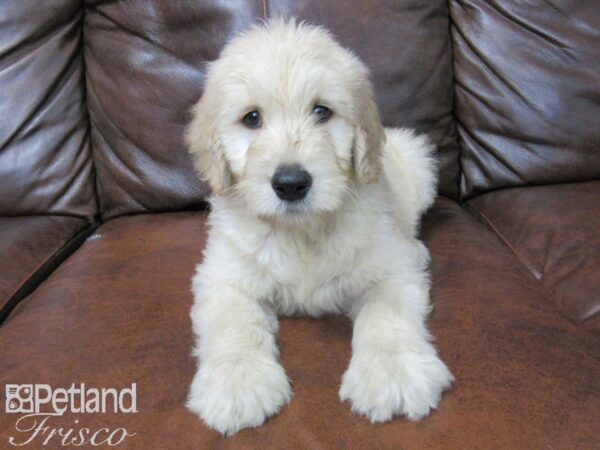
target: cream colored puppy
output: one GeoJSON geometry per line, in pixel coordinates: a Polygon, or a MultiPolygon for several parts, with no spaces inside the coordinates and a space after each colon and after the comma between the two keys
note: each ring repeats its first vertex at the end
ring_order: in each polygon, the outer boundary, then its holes
{"type": "Polygon", "coordinates": [[[345,313],[354,321],[353,354],[339,392],[340,398],[351,402],[353,410],[375,422],[388,420],[398,414],[417,421],[437,406],[442,392],[454,379],[435,351],[425,324],[429,309],[428,251],[416,238],[420,216],[434,201],[436,178],[432,149],[426,138],[407,130],[382,128],[366,67],[349,51],[341,47],[323,28],[281,20],[272,20],[233,39],[209,67],[204,94],[197,105],[186,137],[198,171],[213,189],[210,237],[193,281],[194,304],[191,315],[197,340],[195,351],[199,362],[187,405],[209,425],[225,435],[259,425],[290,401],[293,389],[279,361],[276,341],[277,315],[345,313]]]}

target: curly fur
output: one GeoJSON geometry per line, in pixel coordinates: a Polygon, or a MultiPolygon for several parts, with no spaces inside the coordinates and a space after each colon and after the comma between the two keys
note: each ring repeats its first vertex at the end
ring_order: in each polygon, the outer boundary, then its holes
{"type": "Polygon", "coordinates": [[[350,401],[352,409],[377,423],[401,414],[412,420],[420,419],[438,404],[442,391],[451,385],[453,377],[434,349],[425,322],[429,309],[428,249],[416,238],[421,215],[432,203],[436,190],[436,168],[432,155],[434,148],[425,137],[403,129],[383,129],[366,68],[358,58],[342,47],[322,28],[284,20],[272,20],[233,39],[209,68],[204,94],[195,107],[187,138],[198,172],[213,188],[210,236],[192,285],[195,301],[191,314],[197,341],[195,351],[200,366],[193,381],[187,405],[211,427],[226,435],[262,424],[268,416],[276,413],[293,398],[290,383],[279,361],[276,340],[278,315],[342,313],[354,320],[353,355],[339,391],[340,399],[350,401]],[[313,184],[305,200],[291,204],[278,199],[269,183],[277,167],[288,163],[300,164],[313,176],[313,184]],[[264,121],[258,130],[245,127],[241,119],[248,111],[259,109],[264,121]],[[324,104],[334,112],[326,123],[318,123],[311,112],[315,104],[324,104]]]}

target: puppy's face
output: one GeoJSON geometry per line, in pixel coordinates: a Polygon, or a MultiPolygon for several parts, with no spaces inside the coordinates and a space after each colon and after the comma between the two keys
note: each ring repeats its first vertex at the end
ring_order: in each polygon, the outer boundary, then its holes
{"type": "Polygon", "coordinates": [[[376,179],[380,169],[379,156],[384,137],[366,68],[357,58],[334,42],[326,32],[319,28],[277,20],[255,28],[231,41],[208,71],[204,95],[194,109],[194,118],[188,130],[187,138],[197,168],[217,195],[239,195],[251,213],[267,219],[294,222],[308,220],[339,209],[355,182],[367,183],[376,179]]]}

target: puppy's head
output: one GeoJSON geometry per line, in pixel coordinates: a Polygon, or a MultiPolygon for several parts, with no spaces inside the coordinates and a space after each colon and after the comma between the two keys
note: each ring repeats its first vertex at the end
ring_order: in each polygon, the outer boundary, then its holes
{"type": "Polygon", "coordinates": [[[337,44],[327,32],[318,27],[277,19],[256,27],[230,41],[221,54],[209,67],[203,96],[193,109],[193,119],[187,131],[187,141],[198,172],[209,184],[216,195],[238,195],[251,213],[272,220],[308,219],[339,209],[355,182],[367,184],[377,179],[380,171],[380,154],[385,138],[366,67],[349,51],[337,44]]]}

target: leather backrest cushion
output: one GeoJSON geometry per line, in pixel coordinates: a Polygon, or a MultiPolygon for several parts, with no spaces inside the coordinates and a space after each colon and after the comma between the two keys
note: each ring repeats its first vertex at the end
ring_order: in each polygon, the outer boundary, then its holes
{"type": "Polygon", "coordinates": [[[461,197],[467,198],[482,192],[503,187],[598,179],[600,175],[600,11],[598,1],[556,0],[518,2],[478,0],[471,2],[452,0],[450,4],[454,53],[455,105],[461,151],[461,197]]]}
{"type": "Polygon", "coordinates": [[[440,192],[451,197],[457,197],[459,176],[458,147],[452,111],[453,106],[452,63],[449,15],[446,0],[371,0],[356,2],[344,0],[279,0],[268,2],[270,16],[292,16],[328,27],[343,45],[353,50],[369,66],[384,126],[407,126],[429,135],[438,147],[437,157],[440,164],[440,192]]]}
{"type": "Polygon", "coordinates": [[[96,212],[93,165],[88,135],[89,122],[85,102],[82,38],[83,9],[79,0],[1,0],[0,8],[0,215],[63,214],[91,218],[96,212]]]}
{"type": "Polygon", "coordinates": [[[225,2],[138,0],[124,2],[98,1],[87,4],[85,24],[85,56],[92,143],[97,171],[99,196],[102,216],[106,218],[136,212],[174,210],[196,206],[202,203],[209,193],[207,186],[198,180],[183,141],[183,134],[190,117],[189,109],[201,95],[205,63],[216,58],[223,44],[229,36],[247,27],[263,10],[262,1],[225,2]]]}
{"type": "Polygon", "coordinates": [[[342,0],[297,2],[293,1],[266,2],[261,0],[240,2],[135,0],[126,2],[98,1],[87,4],[85,27],[85,55],[92,142],[98,175],[98,187],[102,213],[105,218],[132,212],[180,209],[199,205],[209,195],[208,187],[197,179],[183,141],[183,132],[190,119],[189,109],[201,95],[206,62],[215,59],[228,38],[260,19],[275,15],[293,15],[330,28],[343,44],[355,50],[371,68],[385,125],[409,125],[431,134],[440,147],[442,166],[442,192],[455,196],[458,191],[458,151],[452,119],[452,83],[448,12],[444,0],[437,0],[425,5],[417,0],[400,4],[395,0],[373,1],[351,6],[342,0]]]}

